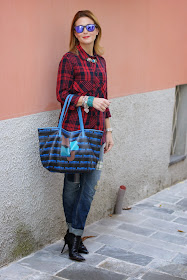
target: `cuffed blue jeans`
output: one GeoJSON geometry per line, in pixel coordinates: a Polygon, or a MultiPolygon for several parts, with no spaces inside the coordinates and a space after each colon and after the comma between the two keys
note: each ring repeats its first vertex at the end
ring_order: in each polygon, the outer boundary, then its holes
{"type": "Polygon", "coordinates": [[[96,189],[96,187],[100,178],[103,161],[104,145],[102,145],[100,153],[100,157],[95,170],[87,173],[80,173],[80,183],[75,182],[71,179],[71,175],[65,174],[64,180],[63,197],[63,206],[66,219],[66,222],[68,226],[69,232],[70,232],[76,235],[81,236],[83,233],[86,221],[96,189]]]}

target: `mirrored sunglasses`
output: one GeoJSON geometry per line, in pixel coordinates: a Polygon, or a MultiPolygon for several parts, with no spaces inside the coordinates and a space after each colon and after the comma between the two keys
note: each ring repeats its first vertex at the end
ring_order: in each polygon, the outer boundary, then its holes
{"type": "Polygon", "coordinates": [[[81,25],[77,26],[74,27],[77,33],[82,33],[83,32],[85,27],[87,28],[85,29],[89,32],[93,32],[95,29],[96,25],[94,24],[88,24],[85,26],[81,25]]]}

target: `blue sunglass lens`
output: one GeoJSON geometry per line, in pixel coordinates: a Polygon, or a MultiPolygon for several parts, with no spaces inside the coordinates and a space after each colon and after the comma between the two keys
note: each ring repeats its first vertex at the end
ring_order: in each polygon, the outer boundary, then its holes
{"type": "Polygon", "coordinates": [[[92,32],[94,31],[95,27],[95,25],[93,24],[88,25],[86,27],[87,31],[92,32]]]}
{"type": "Polygon", "coordinates": [[[84,29],[84,26],[78,25],[80,26],[75,26],[75,29],[77,33],[82,33],[84,29]]]}
{"type": "Polygon", "coordinates": [[[87,31],[89,32],[93,32],[95,29],[95,24],[87,24],[89,25],[84,26],[80,25],[79,26],[75,26],[75,29],[77,33],[82,33],[84,29],[84,27],[86,27],[87,31]]]}

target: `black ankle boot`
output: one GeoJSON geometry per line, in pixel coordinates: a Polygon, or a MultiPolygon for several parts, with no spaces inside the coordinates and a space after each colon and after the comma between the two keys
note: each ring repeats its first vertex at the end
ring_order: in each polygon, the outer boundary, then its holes
{"type": "Polygon", "coordinates": [[[89,252],[86,247],[83,243],[82,239],[81,239],[78,252],[86,254],[90,253],[89,252]]]}
{"type": "MultiPolygon", "coordinates": [[[[73,240],[74,236],[74,234],[68,232],[70,231],[68,229],[67,232],[64,238],[65,243],[61,253],[62,253],[67,243],[69,248],[70,246],[71,248],[73,240]]],[[[79,248],[78,247],[78,252],[81,253],[88,254],[89,252],[84,244],[83,243],[81,238],[79,248]]]]}
{"type": "Polygon", "coordinates": [[[70,247],[69,245],[69,257],[73,260],[80,261],[84,261],[85,259],[79,254],[78,250],[80,245],[81,237],[82,236],[78,236],[74,235],[72,244],[71,245],[70,247]]]}

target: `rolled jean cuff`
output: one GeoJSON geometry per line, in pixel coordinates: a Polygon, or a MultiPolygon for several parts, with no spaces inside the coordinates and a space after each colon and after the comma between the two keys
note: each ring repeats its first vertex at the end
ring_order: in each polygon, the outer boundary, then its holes
{"type": "Polygon", "coordinates": [[[70,233],[72,233],[77,236],[82,236],[83,235],[83,231],[85,230],[80,229],[76,229],[72,227],[71,223],[67,223],[68,227],[70,233]]]}

